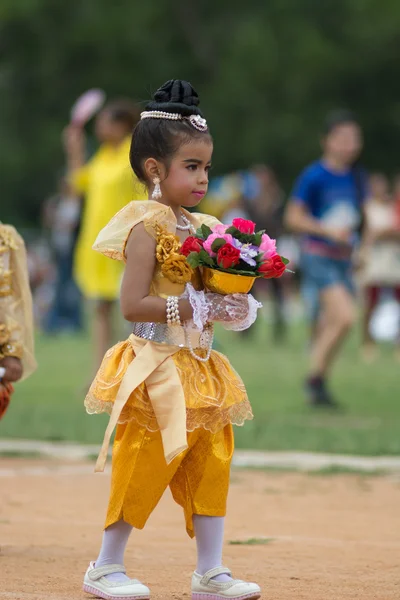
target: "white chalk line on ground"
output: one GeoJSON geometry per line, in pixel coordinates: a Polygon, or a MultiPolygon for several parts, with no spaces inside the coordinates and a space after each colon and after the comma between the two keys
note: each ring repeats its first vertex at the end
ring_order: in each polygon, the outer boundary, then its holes
{"type": "MultiPolygon", "coordinates": [[[[379,471],[400,472],[400,456],[388,456],[374,457],[328,454],[304,452],[266,452],[246,450],[237,450],[234,455],[233,466],[243,468],[266,468],[289,469],[303,471],[315,471],[337,467],[368,472],[379,471]]],[[[100,447],[96,445],[85,445],[70,443],[45,442],[30,440],[16,440],[2,439],[0,443],[0,457],[8,454],[14,456],[29,457],[29,453],[36,457],[43,457],[73,461],[86,460],[98,455],[100,447]]]]}
{"type": "Polygon", "coordinates": [[[27,599],[32,600],[73,600],[73,598],[80,598],[83,596],[77,594],[75,595],[67,594],[69,595],[49,594],[46,590],[46,592],[42,594],[26,592],[20,592],[16,593],[10,592],[0,592],[0,598],[16,600],[23,600],[27,599]]]}

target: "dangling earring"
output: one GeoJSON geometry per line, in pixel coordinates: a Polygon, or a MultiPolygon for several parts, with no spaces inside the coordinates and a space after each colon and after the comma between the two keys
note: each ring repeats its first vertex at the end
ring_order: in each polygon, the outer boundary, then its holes
{"type": "Polygon", "coordinates": [[[154,200],[158,200],[162,198],[162,194],[160,184],[160,179],[159,177],[155,177],[153,180],[154,188],[152,194],[152,199],[154,200]]]}

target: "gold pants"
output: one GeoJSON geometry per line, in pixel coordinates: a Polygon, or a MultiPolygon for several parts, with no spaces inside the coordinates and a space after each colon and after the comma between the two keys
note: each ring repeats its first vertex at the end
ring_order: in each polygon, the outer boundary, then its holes
{"type": "Polygon", "coordinates": [[[230,474],[230,466],[234,448],[233,429],[231,423],[215,434],[201,428],[188,433],[188,449],[176,458],[167,466],[164,455],[160,432],[151,432],[133,421],[118,426],[114,443],[111,492],[105,528],[122,519],[138,529],[142,529],[169,484],[175,501],[183,507],[188,535],[194,538],[193,521],[193,514],[213,516],[225,516],[230,474]]]}

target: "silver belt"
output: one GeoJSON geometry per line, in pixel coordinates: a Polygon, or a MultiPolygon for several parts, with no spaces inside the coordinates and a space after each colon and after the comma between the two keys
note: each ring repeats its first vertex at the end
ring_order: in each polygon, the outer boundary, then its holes
{"type": "Polygon", "coordinates": [[[158,343],[177,346],[183,348],[189,348],[188,336],[190,335],[190,341],[193,348],[197,348],[204,347],[201,333],[194,330],[186,331],[184,327],[180,325],[170,325],[162,323],[142,322],[137,323],[133,323],[133,328],[132,333],[137,337],[158,343]]]}

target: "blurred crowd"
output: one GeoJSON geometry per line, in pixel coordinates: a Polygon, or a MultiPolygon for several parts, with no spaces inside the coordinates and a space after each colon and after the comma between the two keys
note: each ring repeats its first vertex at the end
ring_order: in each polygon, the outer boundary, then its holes
{"type": "MultiPolygon", "coordinates": [[[[391,340],[400,359],[400,175],[391,180],[383,173],[369,173],[358,164],[363,142],[361,128],[351,113],[339,111],[328,118],[321,140],[322,155],[302,171],[290,190],[284,190],[274,169],[264,163],[211,179],[208,192],[199,209],[229,224],[236,216],[254,221],[258,230],[264,230],[277,241],[278,252],[290,260],[289,269],[281,278],[256,281],[252,292],[264,305],[262,316],[269,321],[273,342],[282,344],[287,340],[290,323],[297,318],[308,317],[309,327],[310,367],[305,386],[312,404],[336,406],[325,383],[332,364],[355,321],[356,312],[362,314],[360,344],[363,358],[368,362],[375,358],[378,340],[391,340]]],[[[82,331],[86,324],[84,308],[88,302],[95,356],[95,369],[113,340],[114,308],[118,299],[123,266],[91,250],[99,230],[128,202],[146,197],[146,192],[133,176],[129,162],[129,147],[132,128],[139,117],[137,107],[125,99],[106,104],[96,116],[94,131],[98,148],[90,157],[85,130],[85,120],[71,122],[62,135],[67,166],[55,193],[42,203],[42,234],[28,245],[29,266],[37,326],[48,335],[82,331]]],[[[251,336],[264,319],[260,320],[242,336],[251,336]]]]}
{"type": "MultiPolygon", "coordinates": [[[[287,321],[302,314],[300,290],[300,245],[298,236],[292,234],[284,227],[284,213],[287,197],[271,167],[259,164],[247,170],[232,173],[211,180],[208,194],[201,206],[202,210],[215,216],[225,223],[229,223],[236,217],[248,218],[256,222],[259,229],[265,229],[269,235],[277,240],[279,252],[290,260],[290,268],[293,273],[287,273],[283,278],[257,282],[255,293],[266,305],[264,316],[272,321],[274,337],[278,342],[285,339],[287,321]]],[[[28,257],[31,285],[33,290],[36,322],[40,329],[49,334],[80,331],[84,328],[83,309],[83,297],[75,281],[74,272],[74,256],[79,233],[84,200],[75,194],[65,178],[61,178],[57,192],[43,202],[41,235],[28,236],[28,257]]],[[[396,319],[397,312],[396,303],[400,303],[400,241],[390,241],[382,248],[385,255],[373,253],[369,256],[361,251],[356,256],[356,274],[360,302],[364,309],[362,339],[367,345],[373,338],[394,339],[398,327],[396,319]],[[386,282],[382,282],[382,268],[386,271],[386,282]]],[[[384,173],[372,173],[369,178],[369,198],[366,204],[369,226],[365,233],[367,237],[375,236],[394,222],[400,227],[400,175],[391,181],[384,173]]]]}

